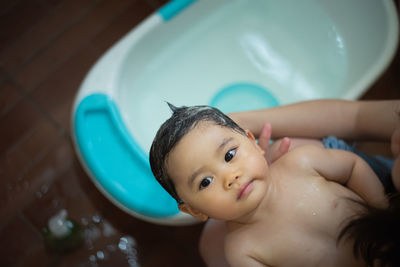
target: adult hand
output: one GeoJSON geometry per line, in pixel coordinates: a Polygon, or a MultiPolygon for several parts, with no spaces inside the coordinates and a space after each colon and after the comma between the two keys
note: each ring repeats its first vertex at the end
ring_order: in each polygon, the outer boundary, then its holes
{"type": "Polygon", "coordinates": [[[273,163],[273,162],[279,158],[287,152],[288,152],[291,142],[289,138],[288,137],[282,138],[284,139],[279,140],[279,144],[278,149],[271,148],[270,146],[270,142],[271,138],[272,128],[270,123],[265,123],[258,139],[258,144],[261,148],[261,149],[265,151],[265,156],[269,164],[273,163]]]}

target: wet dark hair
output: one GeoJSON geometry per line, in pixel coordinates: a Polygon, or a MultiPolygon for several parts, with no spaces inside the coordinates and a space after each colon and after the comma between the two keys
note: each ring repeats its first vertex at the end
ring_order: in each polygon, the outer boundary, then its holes
{"type": "Polygon", "coordinates": [[[389,202],[389,207],[386,209],[380,209],[372,207],[364,203],[358,203],[364,207],[365,213],[357,218],[350,221],[341,231],[338,238],[338,242],[349,238],[354,240],[353,253],[357,259],[361,256],[369,266],[381,267],[400,266],[400,194],[396,193],[391,196],[389,202]]]}
{"type": "Polygon", "coordinates": [[[171,196],[180,204],[184,202],[179,197],[177,193],[173,182],[166,169],[166,161],[168,156],[171,151],[184,136],[200,122],[211,122],[217,125],[229,128],[241,134],[246,134],[244,130],[240,127],[231,119],[219,110],[209,106],[192,106],[188,107],[184,106],[180,107],[176,107],[169,103],[168,104],[173,112],[172,116],[161,125],[154,139],[150,149],[149,157],[151,169],[156,179],[171,196]]]}

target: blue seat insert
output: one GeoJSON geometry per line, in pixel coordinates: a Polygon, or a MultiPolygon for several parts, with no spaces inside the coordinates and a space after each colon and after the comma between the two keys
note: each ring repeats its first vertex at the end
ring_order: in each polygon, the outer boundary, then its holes
{"type": "Polygon", "coordinates": [[[157,218],[174,216],[179,213],[176,202],[158,183],[153,176],[150,167],[148,160],[148,156],[130,135],[121,118],[118,108],[114,102],[109,96],[102,94],[93,94],[84,98],[79,104],[75,114],[75,121],[74,128],[78,149],[97,186],[114,200],[128,209],[141,215],[157,218]]]}

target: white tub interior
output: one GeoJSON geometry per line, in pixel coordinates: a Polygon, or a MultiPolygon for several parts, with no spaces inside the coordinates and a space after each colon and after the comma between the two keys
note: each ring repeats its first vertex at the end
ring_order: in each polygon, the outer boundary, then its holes
{"type": "Polygon", "coordinates": [[[389,20],[387,6],[375,0],[320,0],[285,1],[263,0],[208,0],[196,2],[172,20],[162,24],[143,36],[135,45],[131,47],[119,69],[117,80],[115,98],[124,120],[133,137],[145,151],[148,151],[155,133],[162,122],[171,115],[165,101],[169,101],[176,105],[186,105],[209,104],[213,96],[223,88],[231,84],[244,82],[255,84],[264,88],[274,95],[280,104],[315,98],[339,98],[354,99],[361,95],[376,78],[377,74],[376,68],[383,70],[394,50],[390,25],[394,22],[389,20]]]}

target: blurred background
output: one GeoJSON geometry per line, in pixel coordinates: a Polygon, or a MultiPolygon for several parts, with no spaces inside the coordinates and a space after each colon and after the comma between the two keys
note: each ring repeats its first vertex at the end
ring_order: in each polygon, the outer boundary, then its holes
{"type": "MultiPolygon", "coordinates": [[[[103,197],[91,182],[81,167],[74,152],[70,135],[70,117],[73,100],[81,82],[90,68],[103,53],[130,30],[164,4],[165,0],[0,0],[0,183],[0,266],[201,266],[205,266],[199,256],[197,246],[202,225],[179,227],[160,226],[144,222],[125,214],[103,197]],[[55,252],[46,247],[42,231],[49,219],[62,209],[66,209],[70,217],[83,227],[83,242],[78,248],[65,253],[55,252]]],[[[392,64],[376,83],[368,90],[362,99],[400,99],[400,57],[398,52],[392,64]]],[[[361,145],[367,151],[388,154],[387,145],[380,143],[366,143],[361,145]]]]}

